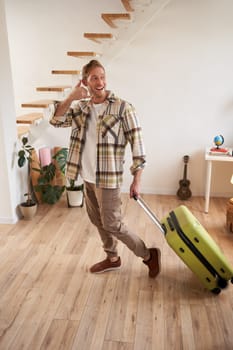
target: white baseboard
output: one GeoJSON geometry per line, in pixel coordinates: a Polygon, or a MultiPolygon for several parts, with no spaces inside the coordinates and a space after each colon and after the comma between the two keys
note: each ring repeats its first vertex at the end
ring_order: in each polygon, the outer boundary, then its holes
{"type": "Polygon", "coordinates": [[[16,224],[18,222],[19,218],[16,216],[12,217],[0,217],[0,224],[16,224]]]}

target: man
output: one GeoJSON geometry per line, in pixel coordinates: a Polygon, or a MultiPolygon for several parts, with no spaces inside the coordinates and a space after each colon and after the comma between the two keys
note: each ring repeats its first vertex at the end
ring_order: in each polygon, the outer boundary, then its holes
{"type": "Polygon", "coordinates": [[[141,257],[149,269],[149,276],[155,278],[160,271],[160,250],[156,248],[147,248],[145,244],[137,235],[130,231],[122,221],[121,212],[120,188],[122,183],[124,156],[127,143],[131,145],[132,161],[131,171],[133,179],[130,189],[130,197],[139,196],[140,190],[140,180],[142,171],[145,165],[145,155],[140,126],[133,107],[125,101],[117,97],[111,92],[106,89],[105,69],[98,60],[92,60],[82,69],[82,79],[65,100],[59,103],[55,103],[55,112],[49,123],[56,127],[72,127],[66,174],[67,178],[76,179],[80,174],[84,180],[85,190],[85,200],[87,212],[91,222],[97,227],[107,258],[95,264],[90,268],[90,272],[98,273],[121,268],[121,261],[117,251],[117,240],[121,241],[137,256],[141,257]]]}

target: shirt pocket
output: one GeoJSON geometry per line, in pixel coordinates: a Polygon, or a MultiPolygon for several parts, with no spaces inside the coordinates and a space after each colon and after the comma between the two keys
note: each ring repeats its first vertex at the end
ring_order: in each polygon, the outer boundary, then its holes
{"type": "Polygon", "coordinates": [[[116,115],[110,114],[112,115],[105,115],[102,120],[101,123],[101,131],[102,137],[106,137],[105,136],[116,139],[117,138],[119,134],[120,122],[120,118],[116,115]]]}

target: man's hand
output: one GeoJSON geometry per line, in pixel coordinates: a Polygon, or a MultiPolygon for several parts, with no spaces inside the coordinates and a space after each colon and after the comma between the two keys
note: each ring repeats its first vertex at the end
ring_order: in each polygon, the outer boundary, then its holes
{"type": "Polygon", "coordinates": [[[133,198],[134,196],[139,197],[140,193],[140,182],[142,171],[142,169],[141,169],[137,171],[134,175],[133,181],[130,187],[130,198],[133,198]]]}
{"type": "Polygon", "coordinates": [[[71,92],[64,101],[60,102],[57,107],[55,114],[55,116],[63,116],[68,110],[71,104],[74,100],[79,100],[88,96],[88,90],[82,86],[81,87],[82,81],[80,80],[78,84],[75,86],[71,92]]]}
{"type": "Polygon", "coordinates": [[[76,100],[78,100],[88,97],[88,90],[82,86],[80,85],[82,85],[82,81],[80,80],[78,84],[75,86],[71,92],[68,97],[71,101],[76,100]]]}

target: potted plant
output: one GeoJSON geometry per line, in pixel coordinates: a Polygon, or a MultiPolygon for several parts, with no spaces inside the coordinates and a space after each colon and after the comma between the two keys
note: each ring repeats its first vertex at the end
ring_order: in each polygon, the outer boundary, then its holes
{"type": "Polygon", "coordinates": [[[32,146],[28,144],[28,140],[26,136],[22,138],[22,143],[21,148],[18,152],[18,165],[21,169],[27,163],[28,168],[27,177],[27,193],[24,194],[25,198],[26,196],[26,201],[21,203],[20,205],[19,205],[22,216],[26,219],[32,219],[36,213],[37,209],[37,204],[35,200],[33,198],[33,193],[31,184],[30,173],[30,168],[31,154],[33,150],[32,146]]]}
{"type": "MultiPolygon", "coordinates": [[[[83,191],[84,187],[83,184],[78,185],[75,180],[71,179],[67,179],[68,185],[66,185],[66,187],[67,203],[68,207],[81,207],[83,206],[84,198],[83,191]]],[[[53,158],[55,159],[58,164],[60,169],[64,176],[65,176],[65,171],[68,152],[68,148],[62,148],[55,154],[53,158]]]]}
{"type": "Polygon", "coordinates": [[[34,170],[39,172],[39,176],[37,181],[37,185],[34,186],[35,191],[41,193],[41,198],[43,203],[51,204],[55,204],[60,198],[65,189],[65,185],[59,185],[54,182],[56,175],[56,171],[59,170],[64,174],[64,160],[67,156],[67,148],[61,148],[51,159],[56,160],[56,164],[53,162],[47,165],[43,166],[39,166],[39,168],[33,168],[34,170]]]}
{"type": "Polygon", "coordinates": [[[79,185],[76,184],[75,181],[76,180],[68,179],[69,185],[70,186],[66,186],[67,201],[68,207],[81,207],[83,206],[84,198],[83,191],[84,187],[83,184],[79,185]]]}

